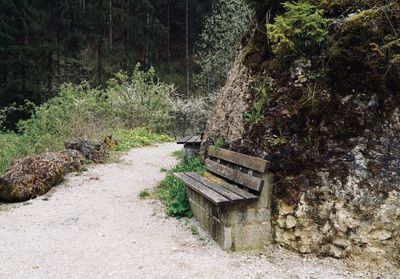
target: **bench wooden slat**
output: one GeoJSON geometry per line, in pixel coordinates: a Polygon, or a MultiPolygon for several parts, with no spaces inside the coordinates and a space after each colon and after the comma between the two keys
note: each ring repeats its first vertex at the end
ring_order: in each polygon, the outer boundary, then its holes
{"type": "Polygon", "coordinates": [[[195,180],[201,183],[212,190],[222,195],[228,199],[234,202],[237,201],[246,200],[244,197],[240,196],[233,192],[213,182],[208,180],[201,176],[197,173],[187,173],[185,174],[191,177],[195,180]]]}
{"type": "Polygon", "coordinates": [[[188,140],[192,138],[192,136],[187,136],[177,141],[177,144],[185,144],[188,140]]]}
{"type": "Polygon", "coordinates": [[[219,177],[216,176],[210,173],[206,173],[206,178],[209,180],[214,182],[230,191],[235,193],[240,196],[241,196],[250,201],[257,200],[259,197],[240,188],[227,182],[219,177]]]}
{"type": "Polygon", "coordinates": [[[186,143],[201,143],[201,140],[199,136],[193,136],[193,137],[186,141],[186,143]]]}
{"type": "Polygon", "coordinates": [[[232,202],[225,197],[207,187],[184,173],[174,173],[174,176],[180,180],[188,187],[202,195],[208,199],[213,203],[217,205],[220,205],[225,203],[229,203],[232,202]]]}
{"type": "Polygon", "coordinates": [[[264,173],[267,169],[269,162],[260,158],[254,157],[247,155],[235,152],[228,150],[210,146],[208,150],[208,156],[210,156],[245,167],[259,172],[264,173]]]}
{"type": "Polygon", "coordinates": [[[213,161],[207,158],[206,163],[206,168],[211,172],[221,176],[229,180],[239,184],[256,191],[259,192],[261,191],[264,181],[256,177],[249,175],[237,170],[228,167],[213,161]]]}

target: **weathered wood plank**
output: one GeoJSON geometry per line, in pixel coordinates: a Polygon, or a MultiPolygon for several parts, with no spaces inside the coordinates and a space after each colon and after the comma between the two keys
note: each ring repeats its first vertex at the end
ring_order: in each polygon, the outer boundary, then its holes
{"type": "Polygon", "coordinates": [[[201,143],[201,140],[199,136],[193,136],[193,137],[186,141],[186,143],[201,143]]]}
{"type": "Polygon", "coordinates": [[[210,156],[221,159],[225,161],[233,163],[259,172],[264,173],[267,169],[269,162],[260,158],[255,157],[228,150],[210,146],[208,150],[208,156],[210,156]]]}
{"type": "Polygon", "coordinates": [[[207,158],[206,163],[206,168],[211,172],[221,176],[229,180],[239,184],[250,189],[260,192],[264,183],[262,179],[249,175],[237,170],[228,167],[213,161],[207,158]]]}
{"type": "Polygon", "coordinates": [[[186,173],[186,174],[207,187],[216,192],[222,195],[233,202],[238,201],[245,200],[245,198],[241,196],[240,196],[233,192],[211,181],[205,179],[197,173],[186,173]]]}
{"type": "Polygon", "coordinates": [[[174,173],[174,176],[178,179],[182,181],[185,185],[205,197],[213,203],[217,205],[225,204],[226,203],[230,203],[231,201],[227,199],[227,198],[216,192],[207,187],[184,173],[174,173]]]}
{"type": "Polygon", "coordinates": [[[240,188],[227,182],[221,178],[216,176],[209,172],[206,172],[206,173],[202,175],[208,180],[213,182],[235,193],[240,196],[241,196],[250,201],[257,200],[259,197],[240,188]]]}
{"type": "Polygon", "coordinates": [[[187,136],[177,141],[177,144],[185,144],[187,141],[188,140],[193,137],[191,136],[187,136]]]}

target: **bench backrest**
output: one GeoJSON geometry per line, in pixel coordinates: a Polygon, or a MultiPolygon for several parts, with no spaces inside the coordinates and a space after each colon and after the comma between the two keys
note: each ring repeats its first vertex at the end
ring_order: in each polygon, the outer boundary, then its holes
{"type": "Polygon", "coordinates": [[[212,146],[208,148],[208,156],[206,160],[206,169],[211,172],[251,191],[257,193],[261,192],[264,182],[262,178],[268,167],[269,162],[260,158],[255,157],[212,146]]]}

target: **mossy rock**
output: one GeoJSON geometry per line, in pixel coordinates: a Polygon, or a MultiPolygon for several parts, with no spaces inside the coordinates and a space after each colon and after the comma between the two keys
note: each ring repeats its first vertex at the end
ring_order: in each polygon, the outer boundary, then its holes
{"type": "Polygon", "coordinates": [[[81,166],[81,154],[78,152],[69,150],[69,151],[50,153],[38,156],[28,156],[14,161],[10,167],[2,177],[0,177],[0,201],[5,202],[22,202],[44,194],[62,181],[66,173],[79,170],[81,166]]]}

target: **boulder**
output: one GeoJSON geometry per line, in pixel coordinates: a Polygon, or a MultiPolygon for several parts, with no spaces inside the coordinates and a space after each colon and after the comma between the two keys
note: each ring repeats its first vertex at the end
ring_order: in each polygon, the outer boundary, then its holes
{"type": "Polygon", "coordinates": [[[75,150],[80,152],[84,157],[84,158],[93,162],[98,163],[104,162],[107,156],[109,151],[118,143],[113,139],[111,135],[102,141],[94,142],[89,141],[85,139],[78,139],[64,143],[66,150],[75,150]]]}
{"type": "Polygon", "coordinates": [[[20,202],[28,200],[44,194],[63,180],[65,174],[70,172],[79,170],[81,166],[81,154],[74,150],[68,150],[61,152],[46,153],[42,155],[32,156],[28,156],[14,161],[10,167],[2,177],[0,177],[0,201],[5,202],[20,202]]]}

